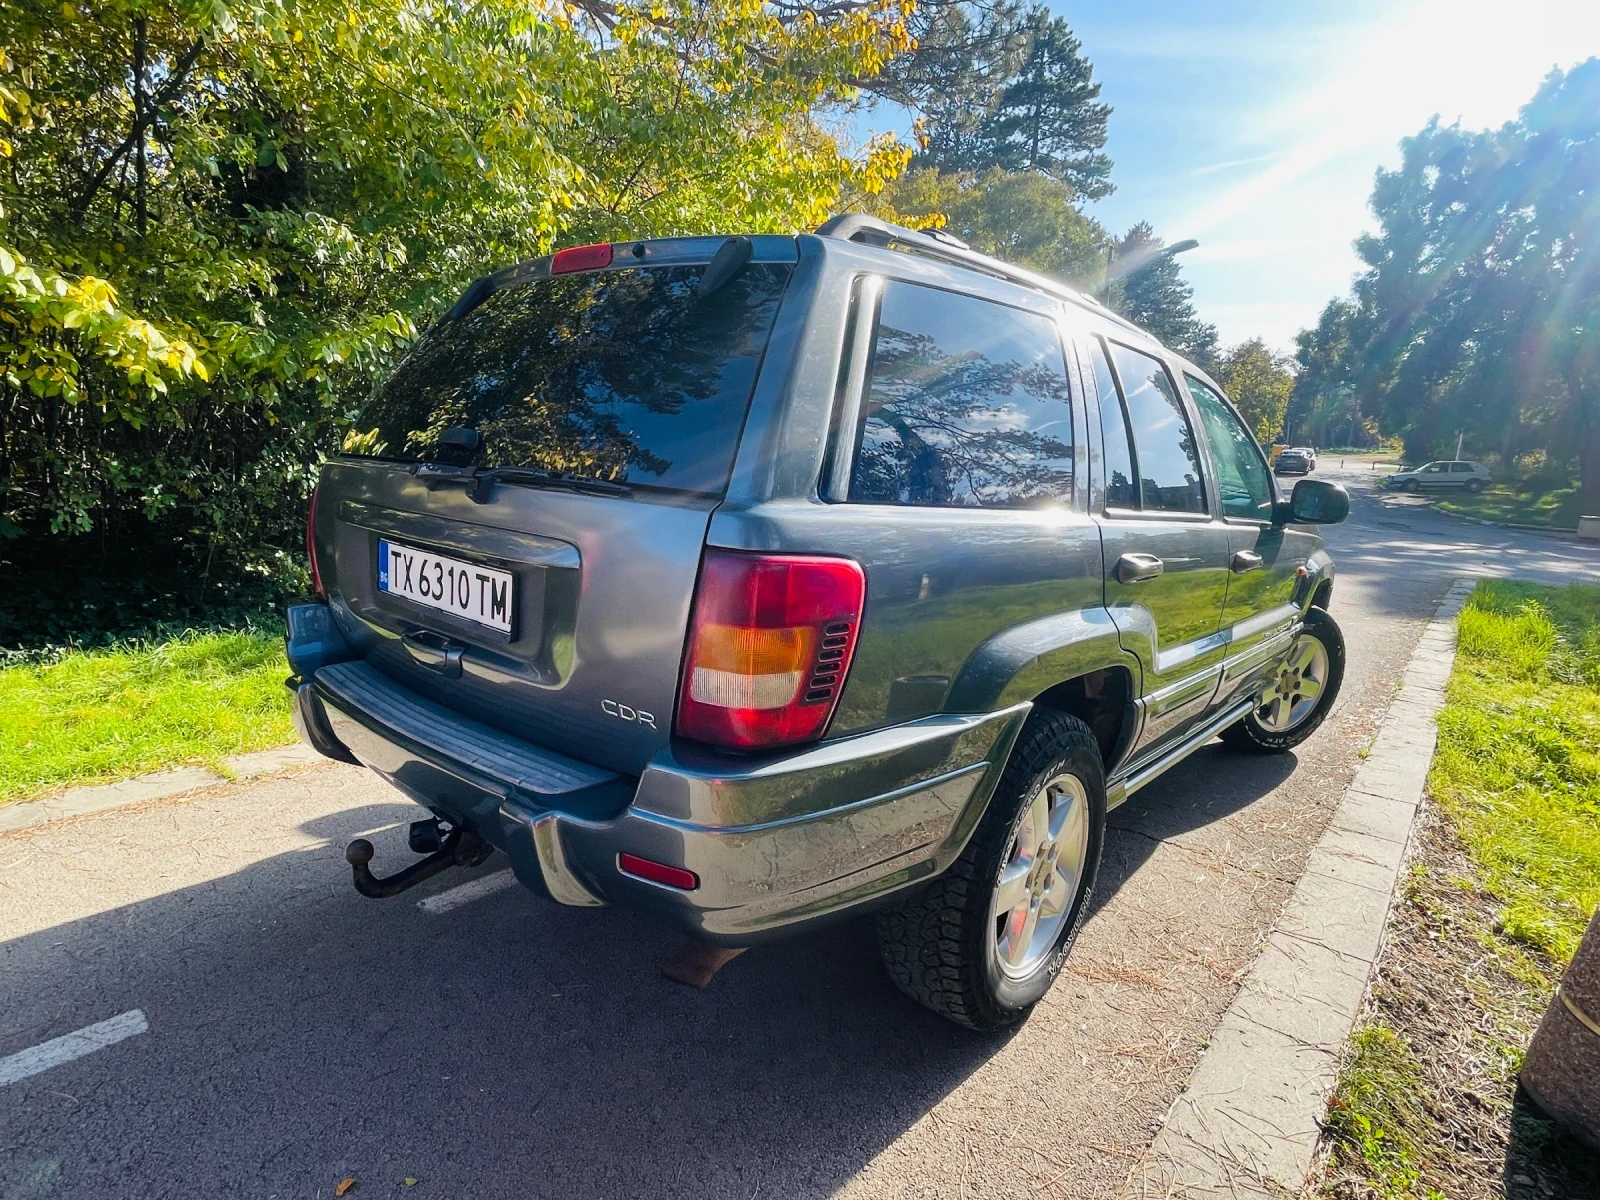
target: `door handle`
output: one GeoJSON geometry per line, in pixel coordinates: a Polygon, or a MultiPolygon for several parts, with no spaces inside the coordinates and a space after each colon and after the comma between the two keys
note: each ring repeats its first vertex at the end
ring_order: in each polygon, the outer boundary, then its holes
{"type": "Polygon", "coordinates": [[[1242,574],[1260,568],[1264,561],[1261,555],[1252,551],[1242,551],[1234,552],[1230,560],[1230,568],[1232,572],[1242,574]]]}
{"type": "Polygon", "coordinates": [[[401,641],[411,658],[420,665],[449,678],[459,678],[462,673],[462,659],[465,647],[437,634],[427,631],[415,631],[403,634],[401,641]]]}
{"type": "Polygon", "coordinates": [[[1124,584],[1133,584],[1147,581],[1162,575],[1165,566],[1161,559],[1153,555],[1137,553],[1124,553],[1117,561],[1115,570],[1118,581],[1124,584]]]}

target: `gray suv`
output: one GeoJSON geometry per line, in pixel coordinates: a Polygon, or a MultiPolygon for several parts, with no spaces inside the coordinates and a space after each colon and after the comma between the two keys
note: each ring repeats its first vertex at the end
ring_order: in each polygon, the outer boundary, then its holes
{"type": "Polygon", "coordinates": [[[412,347],[321,476],[307,532],[317,601],[288,610],[288,647],[301,734],[326,756],[367,765],[432,813],[410,829],[417,861],[387,878],[372,874],[369,842],[346,851],[363,894],[389,896],[438,871],[504,851],[521,883],[562,905],[625,905],[674,922],[712,946],[742,947],[854,913],[874,913],[889,975],[911,996],[962,1025],[991,1030],[1020,1020],[1054,981],[1091,901],[1108,811],[1215,736],[1246,751],[1283,752],[1309,736],[1331,708],[1343,674],[1344,644],[1328,610],[1334,568],[1312,524],[1344,519],[1344,490],[1307,479],[1283,502],[1253,437],[1210,377],[1089,298],[955,242],[852,213],[808,235],[668,239],[574,248],[482,278],[412,347]]]}

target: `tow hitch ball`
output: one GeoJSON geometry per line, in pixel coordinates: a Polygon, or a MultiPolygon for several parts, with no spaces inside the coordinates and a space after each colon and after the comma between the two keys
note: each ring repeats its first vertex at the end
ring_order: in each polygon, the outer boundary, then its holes
{"type": "Polygon", "coordinates": [[[374,876],[369,868],[375,852],[372,843],[364,839],[356,839],[347,846],[345,856],[352,868],[354,886],[361,895],[377,899],[392,897],[453,866],[475,866],[486,860],[493,851],[492,846],[469,829],[455,827],[441,837],[439,823],[432,819],[411,824],[408,841],[414,851],[433,850],[426,857],[392,875],[381,878],[374,876]]]}

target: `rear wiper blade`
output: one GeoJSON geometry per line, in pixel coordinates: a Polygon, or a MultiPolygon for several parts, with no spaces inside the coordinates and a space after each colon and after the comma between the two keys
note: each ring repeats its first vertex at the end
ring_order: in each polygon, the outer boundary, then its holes
{"type": "Polygon", "coordinates": [[[481,503],[487,502],[494,483],[507,483],[526,486],[563,488],[595,494],[626,496],[633,494],[633,488],[627,484],[557,471],[549,471],[529,468],[501,467],[478,471],[476,478],[476,485],[469,494],[481,503]]]}
{"type": "Polygon", "coordinates": [[[551,470],[511,467],[483,468],[463,468],[424,462],[413,467],[412,473],[420,478],[430,490],[443,486],[462,485],[476,503],[488,503],[496,483],[504,483],[536,487],[566,488],[589,493],[622,496],[632,495],[634,489],[628,484],[551,470]]]}

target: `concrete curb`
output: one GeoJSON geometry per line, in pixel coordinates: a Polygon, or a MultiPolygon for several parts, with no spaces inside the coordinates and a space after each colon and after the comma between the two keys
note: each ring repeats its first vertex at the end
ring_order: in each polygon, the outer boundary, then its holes
{"type": "MultiPolygon", "coordinates": [[[[0,834],[31,828],[49,822],[111,810],[151,800],[167,798],[229,781],[228,777],[204,767],[183,767],[106,785],[76,787],[44,799],[0,807],[0,834]]],[[[307,745],[297,743],[268,750],[223,758],[222,762],[237,780],[294,769],[325,760],[307,745]]]]}
{"type": "Polygon", "coordinates": [[[1387,915],[1401,874],[1436,741],[1435,720],[1455,658],[1455,619],[1476,581],[1462,578],[1450,588],[1410,660],[1399,691],[1370,750],[1348,788],[1268,940],[1149,1150],[1129,1175],[1123,1197],[1297,1197],[1313,1167],[1328,1097],[1380,952],[1387,915]]]}

